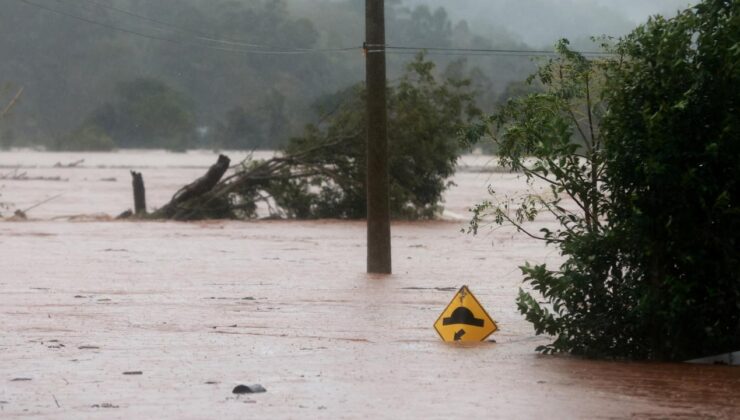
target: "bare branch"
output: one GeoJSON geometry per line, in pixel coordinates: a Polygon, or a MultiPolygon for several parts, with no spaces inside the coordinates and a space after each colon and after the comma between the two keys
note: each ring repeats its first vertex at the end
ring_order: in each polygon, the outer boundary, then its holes
{"type": "Polygon", "coordinates": [[[6,106],[0,112],[0,119],[1,119],[15,106],[17,102],[20,98],[24,90],[24,87],[21,87],[16,94],[6,106]]]}

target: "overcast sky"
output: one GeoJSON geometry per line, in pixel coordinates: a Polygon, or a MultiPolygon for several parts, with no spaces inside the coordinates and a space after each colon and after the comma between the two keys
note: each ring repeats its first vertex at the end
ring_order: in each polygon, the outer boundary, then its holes
{"type": "Polygon", "coordinates": [[[697,3],[697,0],[402,0],[406,4],[411,5],[426,4],[433,7],[443,6],[455,20],[465,19],[479,32],[495,32],[503,30],[514,34],[527,43],[533,45],[548,45],[563,37],[574,39],[603,34],[617,36],[627,33],[635,26],[647,20],[648,16],[655,14],[674,15],[676,11],[697,3]]]}

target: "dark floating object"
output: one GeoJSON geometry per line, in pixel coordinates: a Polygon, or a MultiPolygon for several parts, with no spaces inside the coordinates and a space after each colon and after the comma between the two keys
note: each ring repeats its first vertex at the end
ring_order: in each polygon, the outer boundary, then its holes
{"type": "Polygon", "coordinates": [[[122,375],[141,375],[144,373],[141,371],[127,371],[122,373],[124,374],[122,375]]]}
{"type": "Polygon", "coordinates": [[[127,219],[133,216],[134,214],[132,210],[129,209],[124,211],[115,218],[115,219],[119,220],[123,219],[127,219]]]}
{"type": "Polygon", "coordinates": [[[109,403],[105,402],[107,403],[95,404],[91,405],[91,408],[119,408],[119,406],[111,403],[109,403]]]}
{"type": "Polygon", "coordinates": [[[263,386],[259,384],[247,385],[240,384],[235,387],[232,392],[236,394],[262,393],[267,391],[263,386]]]}

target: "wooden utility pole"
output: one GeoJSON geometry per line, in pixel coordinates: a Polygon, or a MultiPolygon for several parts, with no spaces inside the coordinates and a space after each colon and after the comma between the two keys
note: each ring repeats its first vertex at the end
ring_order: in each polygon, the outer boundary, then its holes
{"type": "Polygon", "coordinates": [[[388,156],[387,129],[386,86],[385,22],[384,9],[384,0],[366,0],[366,78],[367,100],[367,267],[368,273],[391,274],[391,251],[388,156]]]}

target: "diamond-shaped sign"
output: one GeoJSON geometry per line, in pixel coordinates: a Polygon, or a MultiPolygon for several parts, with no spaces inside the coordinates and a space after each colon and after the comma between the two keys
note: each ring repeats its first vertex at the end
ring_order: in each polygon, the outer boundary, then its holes
{"type": "Polygon", "coordinates": [[[439,334],[443,341],[447,342],[462,341],[482,341],[498,329],[496,324],[475,297],[470,291],[467,286],[462,286],[442,313],[434,324],[434,328],[439,334]]]}

